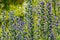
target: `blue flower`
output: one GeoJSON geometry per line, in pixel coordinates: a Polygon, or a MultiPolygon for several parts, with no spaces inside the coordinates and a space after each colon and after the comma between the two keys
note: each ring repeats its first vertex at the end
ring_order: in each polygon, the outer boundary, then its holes
{"type": "Polygon", "coordinates": [[[55,20],[57,17],[58,16],[54,16],[55,20]]]}
{"type": "Polygon", "coordinates": [[[39,3],[43,5],[44,5],[44,2],[39,3]]]}
{"type": "Polygon", "coordinates": [[[57,21],[60,23],[60,20],[57,21]]]}
{"type": "Polygon", "coordinates": [[[2,27],[3,31],[5,28],[5,26],[3,24],[2,27]]]}
{"type": "Polygon", "coordinates": [[[10,11],[9,14],[12,15],[14,14],[14,11],[10,11]]]}
{"type": "Polygon", "coordinates": [[[26,24],[24,23],[26,22],[21,22],[22,25],[26,24]]]}
{"type": "Polygon", "coordinates": [[[58,22],[54,25],[58,26],[58,22]]]}

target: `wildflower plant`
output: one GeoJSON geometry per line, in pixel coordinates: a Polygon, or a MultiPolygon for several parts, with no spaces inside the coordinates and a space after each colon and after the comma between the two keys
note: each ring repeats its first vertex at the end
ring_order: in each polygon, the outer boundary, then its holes
{"type": "Polygon", "coordinates": [[[60,1],[58,0],[0,0],[0,40],[60,40],[60,1]]]}

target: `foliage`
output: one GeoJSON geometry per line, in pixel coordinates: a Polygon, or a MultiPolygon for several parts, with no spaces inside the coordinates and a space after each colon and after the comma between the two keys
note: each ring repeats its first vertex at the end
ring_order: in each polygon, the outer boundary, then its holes
{"type": "Polygon", "coordinates": [[[58,0],[0,0],[0,40],[60,40],[60,1],[58,0]]]}

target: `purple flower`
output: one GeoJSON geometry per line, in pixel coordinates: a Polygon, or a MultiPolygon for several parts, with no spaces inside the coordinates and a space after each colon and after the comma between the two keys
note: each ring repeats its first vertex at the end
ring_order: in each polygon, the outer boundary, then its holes
{"type": "Polygon", "coordinates": [[[15,27],[15,30],[19,30],[19,28],[15,27]]]}
{"type": "Polygon", "coordinates": [[[24,23],[26,22],[21,22],[22,25],[26,24],[24,23]]]}
{"type": "Polygon", "coordinates": [[[10,14],[13,14],[15,12],[11,11],[10,10],[10,14]]]}
{"type": "Polygon", "coordinates": [[[3,31],[5,28],[5,26],[2,26],[3,31]]]}
{"type": "Polygon", "coordinates": [[[21,21],[21,18],[17,17],[16,17],[18,21],[21,21]]]}
{"type": "Polygon", "coordinates": [[[57,26],[58,26],[58,23],[54,24],[57,26]]]}
{"type": "Polygon", "coordinates": [[[60,20],[57,21],[60,23],[60,20]]]}
{"type": "Polygon", "coordinates": [[[24,32],[24,34],[27,34],[27,32],[24,32]]]}
{"type": "Polygon", "coordinates": [[[13,17],[11,18],[12,22],[15,18],[13,17]]]}
{"type": "Polygon", "coordinates": [[[20,29],[16,26],[17,25],[13,23],[12,27],[17,30],[20,29]]]}
{"type": "Polygon", "coordinates": [[[39,3],[43,5],[44,5],[44,2],[39,3]]]}
{"type": "Polygon", "coordinates": [[[13,24],[12,26],[14,29],[19,30],[19,28],[15,25],[17,24],[13,24]]]}
{"type": "Polygon", "coordinates": [[[55,20],[57,17],[58,16],[54,16],[55,20]]]}

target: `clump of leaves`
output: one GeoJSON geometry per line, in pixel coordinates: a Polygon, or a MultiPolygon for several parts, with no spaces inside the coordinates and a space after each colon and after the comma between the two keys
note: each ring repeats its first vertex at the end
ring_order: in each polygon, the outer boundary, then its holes
{"type": "Polygon", "coordinates": [[[20,4],[21,6],[23,4],[24,0],[3,0],[1,1],[4,5],[5,6],[1,9],[9,10],[9,5],[11,4],[14,5],[12,4],[16,5],[20,4]]]}
{"type": "Polygon", "coordinates": [[[18,3],[21,4],[25,1],[23,0],[18,0],[18,3]]]}
{"type": "Polygon", "coordinates": [[[59,37],[58,35],[56,39],[59,40],[60,40],[60,34],[59,37]]]}

